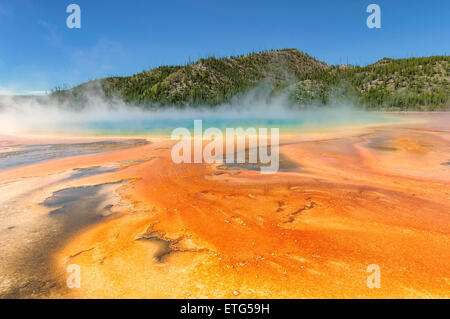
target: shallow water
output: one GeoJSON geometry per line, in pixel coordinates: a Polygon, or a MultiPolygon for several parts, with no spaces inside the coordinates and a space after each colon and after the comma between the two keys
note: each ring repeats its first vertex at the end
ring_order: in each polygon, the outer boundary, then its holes
{"type": "Polygon", "coordinates": [[[148,118],[123,120],[97,121],[88,121],[80,124],[64,125],[55,125],[52,129],[62,133],[71,131],[84,135],[119,136],[169,135],[175,128],[186,128],[193,132],[195,120],[202,120],[203,130],[210,128],[218,128],[222,130],[229,128],[279,128],[281,132],[288,132],[311,128],[320,129],[351,125],[361,125],[375,123],[385,123],[399,120],[384,115],[365,112],[350,113],[334,111],[335,112],[322,112],[300,113],[287,117],[271,118],[265,117],[263,113],[258,116],[246,116],[225,118],[218,114],[215,116],[198,114],[197,116],[178,118],[177,116],[161,118],[148,118]]]}
{"type": "Polygon", "coordinates": [[[33,145],[20,148],[13,151],[5,152],[0,153],[0,170],[32,164],[56,159],[89,154],[101,153],[113,150],[121,149],[139,145],[143,145],[147,143],[145,140],[126,140],[122,141],[106,141],[90,143],[68,144],[33,145]]]}

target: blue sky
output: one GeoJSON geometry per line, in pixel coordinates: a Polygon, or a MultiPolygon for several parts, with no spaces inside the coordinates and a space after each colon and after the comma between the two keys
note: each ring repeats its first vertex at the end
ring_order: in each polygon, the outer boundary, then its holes
{"type": "Polygon", "coordinates": [[[49,90],[59,85],[75,85],[90,79],[113,75],[128,75],[163,64],[180,64],[203,57],[214,55],[218,57],[268,49],[287,48],[296,48],[330,64],[350,63],[362,65],[372,63],[383,57],[406,57],[450,54],[450,0],[417,1],[413,0],[290,0],[265,1],[261,0],[159,0],[0,0],[0,92],[23,92],[49,90]],[[373,2],[381,6],[382,29],[368,29],[366,25],[366,7],[373,2]],[[73,2],[81,7],[82,29],[69,29],[66,25],[66,7],[73,2]]]}

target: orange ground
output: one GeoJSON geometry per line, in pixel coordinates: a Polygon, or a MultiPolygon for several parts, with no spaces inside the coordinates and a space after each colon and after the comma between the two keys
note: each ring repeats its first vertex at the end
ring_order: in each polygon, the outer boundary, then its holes
{"type": "Polygon", "coordinates": [[[173,142],[160,140],[141,147],[108,153],[61,160],[0,172],[0,180],[7,182],[27,177],[48,176],[71,169],[139,159],[144,161],[127,165],[117,172],[85,178],[69,186],[95,185],[123,180],[132,180],[117,190],[122,199],[122,208],[104,221],[81,231],[61,246],[52,258],[52,270],[59,280],[65,280],[67,264],[78,264],[81,268],[81,288],[56,290],[50,297],[85,298],[366,298],[450,298],[450,166],[442,165],[450,160],[450,131],[445,126],[432,124],[390,125],[372,128],[344,137],[302,141],[285,143],[279,150],[285,157],[298,164],[298,169],[265,176],[255,171],[219,171],[214,165],[192,164],[175,165],[171,160],[170,149],[173,142]],[[375,263],[381,267],[381,289],[368,289],[366,267],[375,263]]]}

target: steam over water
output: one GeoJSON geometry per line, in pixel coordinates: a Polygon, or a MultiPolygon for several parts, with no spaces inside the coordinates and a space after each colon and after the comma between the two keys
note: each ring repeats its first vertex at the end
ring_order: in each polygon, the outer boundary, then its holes
{"type": "Polygon", "coordinates": [[[93,95],[80,111],[65,105],[58,105],[51,99],[47,97],[38,99],[34,98],[0,97],[0,118],[1,134],[18,134],[22,133],[35,134],[88,135],[125,135],[170,134],[172,130],[178,127],[192,128],[195,120],[203,120],[203,127],[231,128],[266,127],[264,128],[277,127],[284,131],[314,128],[325,128],[343,125],[356,125],[389,121],[387,119],[375,114],[358,110],[349,103],[333,103],[326,107],[300,108],[289,103],[286,97],[282,96],[271,98],[250,92],[244,96],[229,103],[212,108],[207,106],[179,108],[174,106],[170,106],[159,109],[145,110],[137,106],[129,105],[117,100],[113,101],[108,101],[93,95]]]}

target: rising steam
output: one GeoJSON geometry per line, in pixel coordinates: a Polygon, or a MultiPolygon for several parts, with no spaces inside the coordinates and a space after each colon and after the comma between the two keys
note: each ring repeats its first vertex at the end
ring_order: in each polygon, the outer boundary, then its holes
{"type": "MultiPolygon", "coordinates": [[[[197,119],[218,121],[222,120],[251,121],[259,120],[272,121],[293,121],[297,120],[307,124],[319,124],[326,125],[327,119],[332,123],[352,124],[361,121],[367,122],[369,114],[353,107],[351,103],[337,100],[324,107],[313,107],[307,108],[294,105],[290,99],[288,93],[272,95],[267,87],[262,86],[251,90],[239,97],[234,98],[229,102],[215,107],[207,106],[188,107],[181,109],[176,106],[166,106],[149,110],[135,105],[125,103],[120,99],[110,99],[93,92],[86,95],[86,102],[81,109],[76,109],[64,102],[59,102],[51,96],[33,97],[0,96],[0,134],[39,133],[53,133],[80,134],[94,123],[104,125],[101,127],[113,127],[124,122],[128,123],[127,128],[141,129],[144,121],[153,123],[155,129],[162,123],[173,123],[197,119]]],[[[144,128],[149,129],[148,125],[144,128]]]]}

